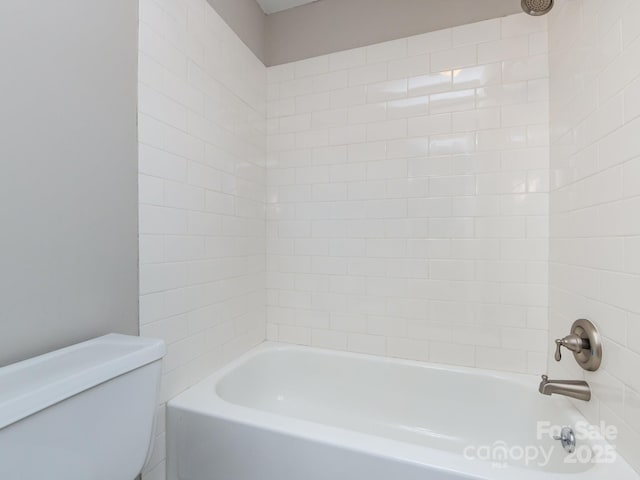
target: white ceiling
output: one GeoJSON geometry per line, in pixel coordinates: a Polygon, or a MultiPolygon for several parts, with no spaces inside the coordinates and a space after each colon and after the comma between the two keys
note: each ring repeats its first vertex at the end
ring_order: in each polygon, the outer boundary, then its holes
{"type": "Polygon", "coordinates": [[[256,0],[266,14],[274,13],[292,8],[317,1],[318,0],[256,0]]]}

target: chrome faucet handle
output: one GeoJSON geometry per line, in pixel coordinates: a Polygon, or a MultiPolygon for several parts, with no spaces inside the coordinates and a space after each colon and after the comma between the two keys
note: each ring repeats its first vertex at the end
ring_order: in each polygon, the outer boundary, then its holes
{"type": "Polygon", "coordinates": [[[573,352],[578,354],[582,352],[583,349],[589,350],[590,346],[588,341],[579,336],[574,334],[571,334],[563,338],[555,340],[556,346],[555,357],[554,355],[555,360],[559,362],[562,358],[561,347],[565,346],[564,347],[573,352]]]}

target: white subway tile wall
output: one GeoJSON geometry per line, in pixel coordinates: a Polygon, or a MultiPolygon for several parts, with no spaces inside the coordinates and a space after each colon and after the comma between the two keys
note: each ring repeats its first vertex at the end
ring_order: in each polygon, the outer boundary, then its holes
{"type": "Polygon", "coordinates": [[[548,287],[548,192],[549,184],[547,19],[520,14],[268,68],[267,282],[268,338],[272,340],[398,357],[539,374],[546,371],[548,287]]]}
{"type": "MultiPolygon", "coordinates": [[[[204,0],[140,0],[139,80],[140,311],[141,335],[165,339],[169,354],[165,357],[161,396],[162,403],[195,383],[225,362],[264,340],[266,319],[265,227],[266,173],[266,69],[204,0]]],[[[164,409],[161,405],[153,456],[143,475],[146,480],[165,479],[165,438],[164,409]]]]}
{"type": "Polygon", "coordinates": [[[593,374],[582,372],[569,357],[548,369],[555,376],[588,379],[595,397],[591,403],[575,403],[591,421],[608,421],[619,429],[618,449],[639,471],[640,409],[640,150],[640,3],[635,0],[588,1],[559,0],[550,17],[534,18],[522,14],[425,34],[266,69],[204,0],[141,0],[139,61],[140,307],[141,334],[165,339],[168,343],[154,452],[144,480],[164,479],[164,402],[264,338],[342,350],[538,374],[547,370],[548,344],[567,333],[574,318],[591,317],[605,337],[604,368],[593,374]]]}
{"type": "Polygon", "coordinates": [[[573,321],[578,318],[589,318],[598,326],[604,337],[603,366],[596,374],[582,371],[569,354],[560,364],[552,362],[551,373],[567,378],[584,378],[590,383],[595,397],[590,403],[574,402],[593,423],[604,421],[619,428],[617,448],[636,469],[640,470],[640,332],[640,108],[640,2],[634,0],[584,1],[560,0],[550,19],[551,117],[552,132],[551,165],[550,315],[550,342],[568,334],[573,321]]]}

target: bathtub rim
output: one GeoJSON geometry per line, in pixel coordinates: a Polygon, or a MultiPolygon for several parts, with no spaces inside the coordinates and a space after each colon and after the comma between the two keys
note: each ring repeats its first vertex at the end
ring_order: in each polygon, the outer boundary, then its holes
{"type": "MultiPolygon", "coordinates": [[[[256,357],[266,353],[282,351],[309,352],[325,355],[359,359],[381,363],[388,363],[425,369],[490,377],[511,382],[532,390],[532,394],[539,395],[537,391],[538,377],[535,375],[426,362],[308,346],[265,341],[220,368],[199,382],[167,402],[167,416],[175,411],[190,412],[317,443],[333,446],[350,451],[464,476],[470,479],[512,480],[516,475],[521,480],[541,480],[559,477],[568,480],[581,479],[592,480],[612,475],[623,480],[640,480],[640,474],[636,473],[619,454],[613,464],[595,464],[585,471],[576,473],[547,472],[512,465],[502,469],[493,467],[489,462],[478,460],[467,460],[460,454],[331,425],[279,414],[230,402],[221,397],[217,390],[218,383],[233,371],[256,357]]],[[[554,396],[547,399],[566,411],[568,422],[588,421],[566,398],[554,396]]],[[[591,444],[608,444],[602,437],[591,442],[591,444]]]]}

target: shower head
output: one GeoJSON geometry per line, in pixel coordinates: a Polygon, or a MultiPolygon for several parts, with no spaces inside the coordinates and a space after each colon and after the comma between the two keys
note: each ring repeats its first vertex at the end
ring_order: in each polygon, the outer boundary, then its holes
{"type": "Polygon", "coordinates": [[[554,5],[554,0],[522,0],[521,3],[523,11],[526,13],[533,16],[539,16],[544,15],[552,9],[554,5]]]}

